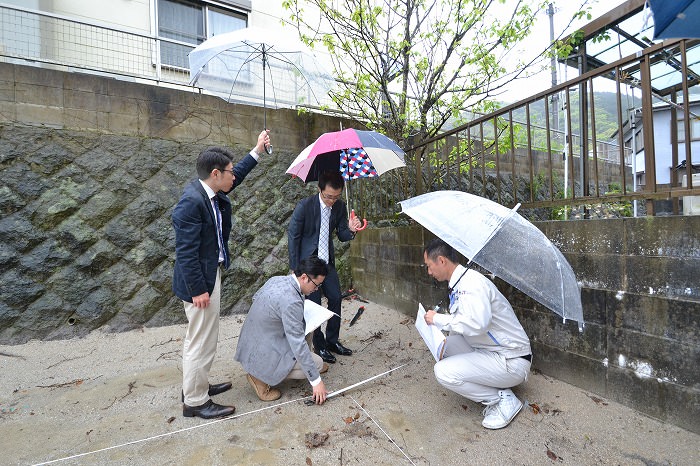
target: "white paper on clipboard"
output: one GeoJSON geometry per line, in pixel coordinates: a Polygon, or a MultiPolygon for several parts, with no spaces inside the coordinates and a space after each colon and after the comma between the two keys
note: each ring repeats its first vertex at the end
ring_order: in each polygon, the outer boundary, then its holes
{"type": "Polygon", "coordinates": [[[306,336],[332,317],[334,313],[318,304],[307,299],[304,302],[304,318],[306,326],[305,329],[305,334],[306,336]]]}
{"type": "Polygon", "coordinates": [[[426,311],[420,302],[415,323],[416,328],[437,362],[443,357],[445,347],[446,339],[445,335],[434,325],[430,325],[425,322],[425,317],[426,311]]]}

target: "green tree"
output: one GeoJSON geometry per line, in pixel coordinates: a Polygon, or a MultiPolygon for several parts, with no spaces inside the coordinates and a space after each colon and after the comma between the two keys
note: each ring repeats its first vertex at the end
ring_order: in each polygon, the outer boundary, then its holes
{"type": "MultiPolygon", "coordinates": [[[[449,119],[457,118],[464,109],[481,110],[488,108],[488,98],[507,82],[497,79],[505,74],[504,61],[514,47],[530,33],[537,13],[545,5],[537,0],[346,0],[338,3],[325,0],[286,0],[282,3],[290,11],[291,19],[298,29],[301,37],[309,44],[322,42],[330,54],[340,85],[331,98],[351,118],[357,118],[371,128],[381,131],[406,146],[409,137],[415,143],[435,136],[449,119]],[[314,8],[305,11],[309,3],[314,8]]],[[[508,62],[517,68],[517,58],[508,62]]]]}

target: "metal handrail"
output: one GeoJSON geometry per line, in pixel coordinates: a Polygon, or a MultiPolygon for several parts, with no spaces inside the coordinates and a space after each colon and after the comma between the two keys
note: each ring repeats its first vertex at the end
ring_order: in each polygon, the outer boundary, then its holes
{"type": "MultiPolygon", "coordinates": [[[[651,110],[653,99],[667,100],[659,92],[677,92],[681,89],[656,90],[651,87],[650,68],[661,56],[676,55],[684,76],[688,76],[686,46],[695,42],[680,40],[670,40],[649,47],[639,54],[630,55],[488,114],[479,116],[462,125],[415,144],[407,150],[407,169],[387,173],[378,180],[349,183],[349,189],[357,193],[353,208],[376,221],[399,219],[400,208],[394,202],[426,192],[443,189],[462,190],[488,197],[509,207],[522,202],[521,211],[539,219],[551,218],[568,219],[573,211],[582,218],[593,218],[599,215],[653,215],[662,207],[669,213],[680,213],[679,198],[700,195],[700,188],[692,185],[690,164],[682,172],[672,171],[669,183],[657,183],[655,174],[656,164],[654,149],[653,116],[651,110]],[[595,137],[596,115],[591,106],[584,103],[594,95],[594,81],[604,77],[614,81],[617,91],[617,157],[601,156],[600,142],[595,137]],[[631,148],[623,145],[623,129],[628,127],[629,109],[623,108],[622,89],[623,84],[642,94],[645,164],[644,179],[639,188],[630,166],[634,155],[631,148]],[[565,120],[569,129],[577,119],[592,126],[590,134],[569,134],[565,143],[565,155],[563,159],[553,146],[554,129],[550,128],[549,104],[552,96],[565,94],[565,120]],[[531,110],[537,106],[544,107],[547,120],[544,125],[530,121],[531,110]],[[543,139],[538,145],[548,147],[543,151],[535,151],[534,135],[543,139]],[[581,108],[573,109],[571,96],[578,93],[581,108]],[[521,129],[523,141],[517,142],[514,136],[516,126],[521,129]],[[680,178],[685,173],[689,182],[687,187],[681,187],[680,178]],[[671,202],[670,212],[657,201],[671,202]],[[525,122],[522,117],[514,118],[519,113],[527,115],[525,122]]],[[[692,114],[688,104],[687,84],[684,90],[683,102],[670,107],[686,125],[692,114]]],[[[691,140],[686,127],[686,139],[672,147],[674,160],[678,160],[678,145],[685,144],[687,158],[692,161],[691,140]]]]}

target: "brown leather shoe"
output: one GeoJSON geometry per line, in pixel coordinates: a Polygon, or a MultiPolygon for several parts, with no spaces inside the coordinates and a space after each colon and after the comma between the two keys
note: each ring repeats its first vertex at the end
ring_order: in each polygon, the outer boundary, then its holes
{"type": "Polygon", "coordinates": [[[248,381],[253,388],[256,394],[260,400],[265,401],[273,401],[278,399],[281,397],[281,393],[279,390],[272,388],[267,384],[263,382],[249,374],[246,375],[248,381]]]}
{"type": "Polygon", "coordinates": [[[199,417],[205,419],[209,419],[228,416],[235,412],[235,406],[225,406],[215,403],[211,400],[209,400],[204,404],[199,406],[193,407],[183,404],[183,417],[199,417]]]}
{"type": "Polygon", "coordinates": [[[329,368],[329,365],[324,362],[321,369],[319,370],[320,374],[323,374],[327,372],[329,368]]]}

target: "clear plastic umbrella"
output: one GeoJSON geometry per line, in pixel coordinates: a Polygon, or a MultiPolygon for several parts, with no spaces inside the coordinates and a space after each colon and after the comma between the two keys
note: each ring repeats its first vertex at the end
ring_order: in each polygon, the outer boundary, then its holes
{"type": "Polygon", "coordinates": [[[275,108],[294,108],[301,105],[322,106],[324,98],[334,83],[333,76],[307,46],[294,36],[281,32],[279,28],[261,29],[250,27],[217,35],[203,42],[189,53],[190,84],[201,87],[230,102],[257,104],[261,92],[264,111],[264,125],[267,130],[266,111],[268,106],[275,108]],[[268,99],[268,83],[272,97],[268,99]]]}
{"type": "Polygon", "coordinates": [[[516,212],[517,207],[512,210],[487,199],[467,193],[456,191],[437,191],[401,201],[402,211],[449,244],[470,260],[511,284],[561,316],[564,320],[569,319],[577,321],[582,331],[584,323],[579,285],[571,266],[562,254],[540,230],[516,212]]]}

